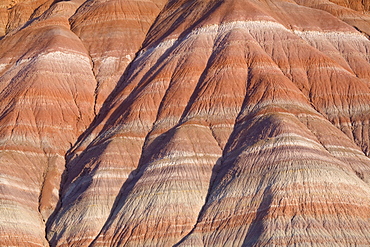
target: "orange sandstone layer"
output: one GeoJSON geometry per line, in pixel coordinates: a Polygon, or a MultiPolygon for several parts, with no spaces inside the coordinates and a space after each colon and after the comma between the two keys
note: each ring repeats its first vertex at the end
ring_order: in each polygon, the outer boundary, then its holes
{"type": "Polygon", "coordinates": [[[0,193],[1,245],[70,246],[258,246],[281,245],[333,246],[370,245],[370,141],[369,137],[370,81],[369,6],[363,1],[238,0],[188,1],[91,0],[87,1],[55,1],[37,18],[5,35],[0,42],[0,131],[2,139],[0,193]]]}
{"type": "Polygon", "coordinates": [[[1,149],[0,154],[1,170],[0,189],[0,223],[1,221],[0,246],[48,246],[45,234],[45,223],[54,210],[59,200],[59,192],[61,185],[61,177],[65,170],[65,152],[93,119],[93,96],[95,85],[95,79],[92,72],[90,59],[83,45],[79,39],[69,28],[68,18],[74,13],[79,5],[73,2],[61,2],[55,4],[36,20],[14,33],[8,35],[0,41],[0,61],[1,67],[0,76],[1,86],[0,99],[0,123],[1,149]]]}

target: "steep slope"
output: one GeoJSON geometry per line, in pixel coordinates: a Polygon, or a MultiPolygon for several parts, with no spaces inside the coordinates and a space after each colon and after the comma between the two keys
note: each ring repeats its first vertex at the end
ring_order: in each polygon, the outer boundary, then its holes
{"type": "Polygon", "coordinates": [[[83,45],[75,34],[70,31],[68,19],[77,9],[78,5],[72,1],[55,4],[40,17],[24,28],[2,40],[0,46],[0,73],[1,89],[0,96],[1,100],[0,107],[0,132],[2,148],[0,152],[1,172],[0,189],[1,187],[0,219],[2,228],[0,242],[3,246],[34,246],[47,245],[44,232],[45,222],[53,211],[59,199],[59,193],[61,177],[65,166],[65,153],[77,138],[93,119],[93,110],[92,105],[95,82],[89,57],[83,45]]]}
{"type": "Polygon", "coordinates": [[[370,29],[369,25],[370,19],[369,13],[370,9],[370,2],[366,1],[359,1],[353,0],[355,1],[333,0],[318,0],[310,1],[298,0],[294,1],[302,5],[322,10],[327,12],[335,16],[354,27],[361,32],[362,32],[368,36],[370,35],[370,29]]]}
{"type": "MultiPolygon", "coordinates": [[[[370,245],[370,141],[369,137],[370,101],[370,74],[369,7],[366,1],[234,0],[151,1],[91,0],[87,1],[45,1],[32,5],[34,17],[25,12],[21,20],[32,19],[26,24],[5,18],[8,26],[15,26],[0,41],[0,130],[3,141],[1,152],[0,245],[35,246],[177,246],[291,246],[295,245],[330,246],[370,245]]],[[[6,13],[17,7],[17,2],[6,13]]]]}
{"type": "MultiPolygon", "coordinates": [[[[136,142],[137,139],[131,142],[114,144],[118,150],[105,153],[105,142],[102,147],[94,148],[77,161],[73,160],[68,162],[66,174],[65,187],[62,201],[48,234],[50,241],[52,245],[66,245],[71,244],[88,245],[99,232],[107,218],[116,197],[125,177],[133,168],[140,156],[141,152],[140,142],[136,142]],[[98,168],[89,166],[84,162],[90,162],[99,167],[101,171],[98,176],[97,184],[91,181],[89,172],[98,168]],[[128,164],[116,166],[107,161],[103,161],[105,156],[112,156],[116,159],[128,160],[128,164]],[[81,176],[81,180],[77,178],[80,173],[88,176],[81,176]],[[85,201],[85,194],[89,195],[88,201],[85,201]],[[83,187],[76,187],[76,183],[83,187]],[[108,186],[100,186],[104,183],[108,186]],[[81,191],[75,194],[75,190],[81,191]]],[[[116,83],[130,61],[135,57],[135,53],[140,47],[150,26],[148,23],[152,23],[160,11],[160,1],[88,1],[81,7],[71,19],[72,28],[79,36],[89,50],[94,66],[93,70],[97,80],[97,85],[95,89],[95,97],[94,110],[99,113],[91,128],[101,129],[101,118],[111,107],[107,106],[100,110],[102,102],[112,93],[111,99],[115,93],[120,91],[120,85],[116,83]],[[91,36],[92,30],[101,31],[91,36]],[[107,45],[106,49],[100,48],[107,45]],[[96,21],[97,18],[104,21],[96,21]],[[116,85],[117,89],[113,90],[116,85]]],[[[78,143],[74,153],[68,153],[68,157],[76,155],[87,146],[96,133],[95,132],[78,143]]]]}
{"type": "MultiPolygon", "coordinates": [[[[356,205],[361,199],[365,204],[343,220],[341,231],[345,225],[355,229],[364,228],[370,221],[361,219],[369,213],[368,202],[369,161],[363,152],[368,152],[368,116],[369,88],[365,83],[368,78],[368,40],[354,29],[330,15],[284,1],[228,1],[200,2],[176,1],[168,4],[151,29],[141,51],[124,80],[126,84],[110,105],[114,108],[103,121],[106,125],[88,148],[79,156],[71,160],[71,167],[79,167],[79,172],[71,173],[76,177],[61,198],[73,206],[60,214],[68,220],[80,210],[85,215],[98,216],[102,196],[120,191],[104,227],[92,245],[173,245],[189,234],[181,244],[212,246],[216,244],[266,244],[266,239],[279,244],[287,243],[296,244],[304,243],[309,239],[321,241],[317,236],[323,233],[332,216],[336,218],[338,205],[356,205]],[[277,236],[279,243],[263,231],[264,221],[269,215],[259,216],[270,208],[286,209],[285,203],[280,205],[271,200],[274,195],[278,201],[286,197],[298,203],[291,205],[292,215],[287,214],[283,220],[273,215],[287,231],[277,236]],[[312,218],[298,218],[294,227],[289,228],[292,218],[299,212],[299,207],[313,208],[311,213],[317,222],[311,231],[319,233],[302,236],[291,232],[301,232],[312,218]],[[289,188],[300,185],[303,191],[318,191],[329,186],[328,177],[339,178],[347,182],[333,181],[333,192],[321,195],[317,193],[291,193],[289,188]],[[206,220],[204,226],[211,227],[213,222],[219,222],[210,232],[215,238],[207,238],[208,230],[201,228],[203,216],[206,220]],[[359,191],[349,197],[343,196],[345,186],[350,191],[359,191]],[[240,215],[239,210],[249,216],[248,220],[242,220],[240,215]],[[238,223],[234,226],[228,222],[233,216],[238,223]],[[111,186],[123,181],[128,178],[122,187],[111,186]],[[241,178],[229,177],[236,172],[241,178]],[[282,191],[277,197],[275,186],[282,191]],[[136,156],[136,150],[142,150],[141,156],[136,156]],[[82,202],[75,204],[77,194],[82,202]],[[325,202],[333,206],[324,208],[325,202]],[[244,192],[243,187],[252,189],[244,192]],[[305,19],[299,16],[305,12],[305,19]]],[[[344,229],[350,233],[337,240],[323,237],[339,245],[358,238],[359,244],[367,243],[367,232],[360,234],[344,229]]],[[[90,217],[86,217],[72,229],[91,227],[90,217]]],[[[267,223],[266,232],[272,234],[277,226],[267,223]]],[[[334,231],[325,233],[330,237],[341,233],[334,231]]],[[[63,228],[60,221],[54,221],[55,227],[63,228]]]]}
{"type": "MultiPolygon", "coordinates": [[[[315,16],[320,14],[288,3],[274,2],[277,6],[254,4],[250,1],[228,1],[216,6],[207,6],[206,9],[216,9],[208,15],[207,21],[201,22],[182,38],[177,38],[170,58],[182,55],[180,47],[185,46],[189,50],[196,50],[188,44],[197,39],[203,40],[213,52],[193,94],[193,99],[164,138],[156,141],[164,146],[150,149],[151,133],[147,138],[137,175],[124,191],[115,210],[94,245],[110,245],[158,246],[175,244],[190,231],[192,223],[197,225],[180,245],[199,246],[245,246],[270,244],[287,245],[314,243],[343,245],[352,243],[368,245],[369,205],[369,177],[368,158],[340,132],[327,121],[322,115],[339,125],[348,125],[348,118],[362,118],[358,128],[368,128],[366,115],[358,116],[358,108],[368,111],[369,88],[351,72],[334,62],[332,58],[311,47],[300,39],[302,29],[310,29],[308,25],[291,30],[286,29],[291,23],[280,24],[275,21],[304,10],[315,16]],[[203,180],[191,175],[198,169],[204,170],[208,180],[212,177],[212,170],[196,156],[206,157],[211,154],[221,161],[220,172],[213,171],[218,176],[209,189],[210,196],[202,209],[209,184],[185,183],[192,178],[194,182],[203,180]],[[194,138],[188,149],[183,150],[185,137],[180,134],[183,128],[190,128],[187,133],[196,132],[202,142],[214,138],[222,143],[228,142],[221,157],[216,152],[203,152],[204,146],[215,146],[212,142],[197,144],[194,138]],[[228,126],[228,119],[236,119],[236,123],[228,141],[217,126],[228,126]],[[293,79],[292,67],[287,71],[285,66],[293,67],[304,75],[293,79]],[[331,141],[317,133],[321,130],[335,136],[331,141]],[[154,155],[147,160],[144,155],[154,151],[154,155]],[[201,211],[197,223],[195,211],[201,211]],[[347,104],[356,109],[347,109],[347,104]],[[352,103],[347,103],[349,95],[352,103]]],[[[332,20],[343,33],[353,39],[354,44],[347,40],[338,41],[354,47],[359,43],[368,48],[369,42],[349,27],[327,15],[318,20],[312,31],[321,34],[318,28],[330,33],[332,26],[325,26],[326,20],[332,20]]],[[[346,133],[368,150],[368,136],[346,133]]],[[[157,122],[163,121],[159,116],[154,124],[155,132],[157,122]]],[[[174,113],[168,112],[167,118],[173,118],[174,113]]],[[[171,92],[172,78],[166,97],[171,92]]]]}
{"type": "MultiPolygon", "coordinates": [[[[59,198],[59,191],[61,184],[62,173],[66,174],[65,167],[65,153],[92,121],[96,107],[96,91],[100,83],[99,73],[107,74],[122,73],[128,63],[118,64],[118,69],[113,70],[107,65],[103,68],[97,67],[94,56],[104,60],[106,54],[119,51],[115,60],[123,61],[134,54],[141,44],[152,20],[158,15],[160,4],[151,13],[150,8],[151,4],[132,3],[132,8],[127,10],[123,0],[120,4],[113,1],[108,2],[90,1],[78,8],[85,1],[76,0],[72,1],[55,1],[39,18],[36,14],[42,10],[41,2],[12,1],[8,7],[9,17],[3,22],[19,31],[12,31],[8,28],[8,34],[1,42],[0,66],[2,103],[1,131],[3,136],[1,156],[2,162],[2,204],[0,212],[2,222],[1,245],[15,245],[19,246],[46,245],[44,224],[54,210],[59,198]],[[88,16],[95,18],[105,18],[101,15],[115,15],[111,20],[93,27],[89,30],[96,32],[96,36],[106,35],[108,39],[103,39],[99,45],[91,45],[83,38],[84,30],[78,19],[86,18],[86,9],[90,9],[88,16]],[[126,31],[111,37],[112,21],[120,20],[125,24],[134,16],[146,11],[152,15],[141,16],[146,24],[137,26],[137,32],[129,24],[126,31]],[[124,49],[120,49],[120,39],[127,36],[127,32],[132,32],[128,37],[134,37],[124,49]],[[99,14],[93,11],[108,5],[115,5],[113,9],[104,9],[99,14]],[[29,18],[30,22],[22,26],[29,18]],[[99,70],[97,77],[94,70],[99,70]]],[[[111,79],[106,86],[110,90],[115,86],[116,81],[111,79]]],[[[108,97],[109,90],[105,90],[105,94],[99,98],[108,97]]],[[[85,19],[84,26],[89,23],[85,19]]]]}
{"type": "Polygon", "coordinates": [[[49,8],[53,2],[57,2],[53,0],[33,0],[29,1],[23,0],[3,0],[0,4],[1,18],[0,33],[0,37],[15,30],[19,28],[25,24],[29,21],[39,16],[49,8]]]}
{"type": "Polygon", "coordinates": [[[71,30],[78,35],[88,50],[93,63],[93,69],[97,82],[97,86],[95,90],[96,99],[95,106],[95,112],[98,112],[104,101],[112,91],[123,74],[127,66],[136,57],[135,53],[139,50],[147,32],[156,17],[163,6],[165,1],[128,1],[121,0],[117,1],[87,1],[77,12],[71,19],[71,30]]]}

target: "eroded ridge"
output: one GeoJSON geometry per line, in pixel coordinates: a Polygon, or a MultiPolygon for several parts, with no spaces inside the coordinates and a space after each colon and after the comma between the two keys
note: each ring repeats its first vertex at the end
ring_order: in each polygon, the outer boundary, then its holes
{"type": "Polygon", "coordinates": [[[236,0],[192,1],[111,0],[33,1],[27,2],[18,0],[0,4],[2,38],[0,42],[0,162],[0,218],[1,224],[0,245],[35,246],[234,246],[302,245],[323,246],[370,245],[370,174],[369,145],[370,75],[369,6],[363,1],[236,0]]]}

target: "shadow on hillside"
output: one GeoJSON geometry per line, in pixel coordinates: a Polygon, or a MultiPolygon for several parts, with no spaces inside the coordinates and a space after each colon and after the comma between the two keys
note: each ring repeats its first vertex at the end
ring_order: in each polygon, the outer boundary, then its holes
{"type": "MultiPolygon", "coordinates": [[[[132,104],[137,98],[145,87],[151,83],[151,82],[166,65],[165,61],[173,52],[176,48],[176,44],[164,52],[156,62],[143,76],[135,87],[123,101],[118,100],[121,93],[134,79],[136,75],[134,70],[144,58],[140,57],[138,52],[136,58],[128,65],[116,86],[109,95],[103,104],[99,112],[85,131],[78,138],[75,144],[66,152],[66,168],[62,175],[62,179],[60,188],[60,198],[56,208],[46,223],[47,227],[46,231],[49,232],[51,224],[61,218],[70,208],[64,206],[79,200],[80,196],[88,189],[92,182],[95,174],[99,168],[100,162],[99,158],[105,151],[111,141],[111,139],[119,129],[109,132],[113,128],[123,124],[125,120],[130,114],[132,104]],[[89,138],[103,122],[104,124],[96,137],[90,143],[89,138]],[[83,149],[82,154],[77,154],[78,149],[83,149]],[[82,185],[77,184],[83,180],[82,185]],[[86,149],[83,145],[87,145],[86,149]],[[66,195],[67,191],[70,194],[66,195]]],[[[128,180],[122,186],[113,207],[107,222],[119,211],[125,198],[141,177],[146,166],[145,161],[147,158],[144,154],[141,158],[137,169],[131,172],[128,180]]],[[[217,3],[200,18],[193,23],[190,27],[183,31],[179,37],[180,41],[194,29],[198,25],[206,19],[208,15],[214,11],[222,3],[217,3]]],[[[186,16],[187,12],[185,15],[181,15],[161,38],[162,40],[168,35],[173,32],[186,16]]],[[[171,137],[175,131],[175,127],[161,136],[155,143],[159,144],[161,139],[166,139],[171,137]]],[[[61,233],[52,237],[51,242],[52,244],[61,233]]],[[[154,146],[155,151],[160,147],[154,146]]],[[[147,149],[152,149],[152,146],[147,149]]]]}

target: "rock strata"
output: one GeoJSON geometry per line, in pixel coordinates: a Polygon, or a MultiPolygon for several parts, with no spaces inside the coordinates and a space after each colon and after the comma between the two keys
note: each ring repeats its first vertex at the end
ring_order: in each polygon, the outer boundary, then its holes
{"type": "Polygon", "coordinates": [[[313,1],[289,0],[142,1],[134,0],[73,0],[69,1],[9,1],[0,6],[0,26],[3,37],[0,41],[0,132],[2,147],[0,153],[0,245],[9,246],[326,246],[370,246],[370,138],[369,134],[370,106],[370,24],[369,5],[364,1],[317,0],[313,1]]]}
{"type": "Polygon", "coordinates": [[[59,200],[59,192],[61,184],[61,176],[65,169],[65,153],[93,119],[93,97],[95,82],[90,59],[85,48],[78,37],[69,28],[68,18],[75,12],[78,5],[72,2],[61,2],[54,5],[31,24],[12,34],[7,36],[1,40],[0,51],[0,78],[1,84],[0,123],[1,149],[0,154],[1,170],[0,189],[1,193],[0,202],[0,219],[1,223],[0,246],[44,246],[48,245],[45,235],[45,223],[55,208],[59,200]]]}

